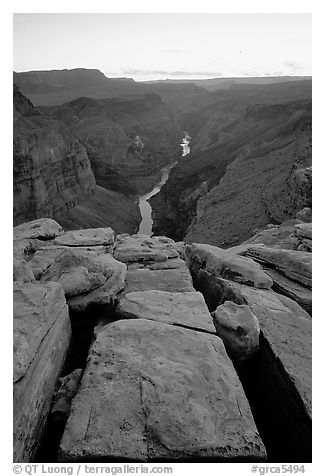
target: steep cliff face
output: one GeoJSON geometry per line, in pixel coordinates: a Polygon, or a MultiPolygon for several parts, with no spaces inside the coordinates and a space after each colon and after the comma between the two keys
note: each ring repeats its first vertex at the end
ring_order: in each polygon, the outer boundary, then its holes
{"type": "Polygon", "coordinates": [[[58,216],[77,204],[82,202],[93,193],[95,186],[95,180],[85,148],[72,134],[63,123],[56,121],[45,116],[35,108],[29,100],[21,94],[18,88],[14,86],[14,158],[13,162],[14,170],[14,223],[18,224],[31,219],[47,216],[52,217],[58,216]]]}
{"type": "MultiPolygon", "coordinates": [[[[167,183],[152,201],[154,212],[154,229],[157,234],[167,234],[172,237],[190,242],[197,241],[225,247],[239,243],[253,234],[253,230],[270,222],[279,223],[294,216],[304,206],[310,207],[310,197],[303,198],[298,191],[299,187],[298,170],[311,166],[311,101],[292,101],[286,103],[266,105],[256,105],[247,107],[239,117],[222,125],[221,120],[212,146],[203,149],[197,144],[203,136],[198,134],[195,139],[197,145],[191,155],[182,159],[172,172],[167,183]]],[[[213,129],[207,121],[204,131],[213,129]]],[[[210,144],[211,134],[209,139],[206,143],[210,144]]]]}
{"type": "Polygon", "coordinates": [[[19,224],[34,218],[47,216],[53,217],[68,230],[81,228],[112,226],[120,233],[135,233],[141,220],[138,206],[134,198],[129,198],[113,190],[108,190],[96,185],[94,176],[87,153],[84,147],[62,121],[55,120],[46,116],[37,109],[33,105],[15,86],[14,91],[14,197],[14,223],[19,224]]]}
{"type": "Polygon", "coordinates": [[[62,120],[86,148],[98,185],[126,194],[137,194],[147,191],[155,182],[163,166],[174,161],[176,154],[180,153],[179,143],[182,133],[173,114],[160,97],[153,94],[132,98],[114,99],[101,99],[81,98],[61,106],[41,108],[43,112],[52,118],[62,120]]]}
{"type": "Polygon", "coordinates": [[[140,211],[135,199],[128,198],[117,192],[96,185],[94,193],[84,202],[69,209],[67,213],[57,218],[57,221],[67,230],[73,230],[81,228],[88,228],[108,226],[113,227],[116,233],[136,233],[138,229],[141,219],[140,211]]]}

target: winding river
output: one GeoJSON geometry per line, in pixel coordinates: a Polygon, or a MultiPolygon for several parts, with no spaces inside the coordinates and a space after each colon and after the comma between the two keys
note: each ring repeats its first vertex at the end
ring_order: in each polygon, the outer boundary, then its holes
{"type": "MultiPolygon", "coordinates": [[[[139,206],[142,219],[137,234],[146,234],[150,236],[152,235],[152,228],[153,224],[152,215],[152,208],[149,202],[149,199],[158,193],[162,187],[167,181],[171,170],[177,163],[177,161],[166,167],[162,168],[162,175],[159,183],[155,185],[151,191],[144,195],[139,197],[139,206]]],[[[180,145],[183,151],[182,158],[190,153],[190,141],[191,137],[184,131],[184,136],[180,145]]]]}

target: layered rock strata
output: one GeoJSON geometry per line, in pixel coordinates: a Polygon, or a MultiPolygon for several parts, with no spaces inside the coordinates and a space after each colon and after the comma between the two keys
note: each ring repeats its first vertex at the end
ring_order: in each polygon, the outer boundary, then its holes
{"type": "Polygon", "coordinates": [[[28,99],[21,94],[18,88],[14,87],[14,181],[14,225],[34,218],[59,216],[67,212],[72,207],[86,200],[94,192],[95,181],[86,150],[63,123],[46,117],[36,109],[28,99]]]}

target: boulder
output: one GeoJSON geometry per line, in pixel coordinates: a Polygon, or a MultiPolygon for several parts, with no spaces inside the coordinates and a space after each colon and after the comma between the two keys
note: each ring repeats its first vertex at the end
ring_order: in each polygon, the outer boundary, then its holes
{"type": "Polygon", "coordinates": [[[114,242],[114,231],[109,227],[105,228],[99,228],[79,230],[69,231],[61,235],[54,239],[54,243],[55,245],[75,247],[86,246],[107,246],[111,247],[114,242]]]}
{"type": "MultiPolygon", "coordinates": [[[[48,246],[43,246],[37,249],[37,250],[33,255],[29,262],[34,274],[35,278],[39,280],[43,274],[55,261],[64,251],[69,251],[70,248],[65,246],[59,246],[52,245],[48,246]]],[[[80,253],[81,254],[90,253],[88,254],[98,255],[107,253],[106,246],[95,246],[93,247],[74,247],[72,251],[76,254],[80,253]]]]}
{"type": "Polygon", "coordinates": [[[273,267],[291,279],[307,287],[311,288],[312,284],[312,257],[311,253],[299,251],[280,249],[256,246],[253,245],[247,250],[246,255],[251,257],[259,262],[273,267]]]}
{"type": "Polygon", "coordinates": [[[48,218],[40,218],[14,227],[13,232],[13,240],[24,239],[33,239],[50,240],[63,233],[63,228],[55,220],[48,218]]]}
{"type": "Polygon", "coordinates": [[[256,353],[259,349],[259,338],[260,330],[258,320],[248,305],[243,304],[239,305],[230,301],[225,301],[225,303],[219,306],[212,314],[213,320],[216,330],[217,335],[222,339],[229,355],[238,361],[242,361],[246,360],[256,353]]]}
{"type": "Polygon", "coordinates": [[[195,243],[187,246],[186,253],[190,268],[195,261],[201,267],[212,274],[227,279],[259,288],[269,289],[272,285],[272,279],[263,271],[262,267],[251,259],[230,252],[214,246],[195,243]]]}
{"type": "Polygon", "coordinates": [[[14,281],[27,282],[35,281],[35,278],[32,270],[28,263],[26,263],[26,261],[22,259],[18,259],[14,257],[13,260],[13,279],[14,281]]]}
{"type": "Polygon", "coordinates": [[[150,237],[147,235],[139,234],[137,235],[118,235],[115,242],[114,257],[118,260],[127,263],[137,262],[141,263],[156,262],[164,262],[170,259],[179,257],[179,247],[172,239],[164,237],[150,237]]]}
{"type": "Polygon", "coordinates": [[[260,461],[265,459],[265,449],[257,431],[247,400],[237,375],[220,339],[216,336],[144,319],[129,321],[120,321],[107,325],[99,331],[90,352],[80,389],[72,404],[71,412],[60,445],[59,462],[85,461],[185,461],[260,461]]]}
{"type": "Polygon", "coordinates": [[[79,384],[83,373],[83,369],[76,369],[71,373],[59,379],[59,387],[54,394],[52,402],[51,413],[51,420],[57,424],[64,424],[67,420],[69,416],[72,399],[74,398],[78,390],[79,384]]]}
{"type": "Polygon", "coordinates": [[[29,283],[14,283],[13,309],[14,313],[14,333],[13,337],[14,347],[14,367],[13,371],[14,397],[13,407],[14,449],[13,460],[20,463],[33,461],[41,440],[49,411],[56,382],[60,374],[66,357],[70,342],[71,332],[68,310],[62,286],[57,283],[46,283],[33,282],[29,283]]]}
{"type": "Polygon", "coordinates": [[[215,333],[211,316],[207,308],[202,294],[197,292],[184,292],[180,293],[152,290],[148,291],[132,292],[125,295],[121,299],[116,307],[116,313],[120,319],[147,319],[190,328],[197,330],[215,333]]]}
{"type": "Polygon", "coordinates": [[[123,289],[126,272],[126,265],[115,260],[110,254],[98,255],[88,251],[66,249],[63,251],[47,269],[40,278],[41,282],[54,281],[61,283],[65,292],[68,304],[70,309],[76,311],[83,311],[89,304],[108,304],[114,301],[117,293],[123,289]]]}

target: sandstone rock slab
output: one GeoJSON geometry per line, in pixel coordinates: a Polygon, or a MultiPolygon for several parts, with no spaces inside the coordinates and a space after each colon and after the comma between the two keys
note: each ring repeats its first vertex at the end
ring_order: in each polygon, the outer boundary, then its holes
{"type": "Polygon", "coordinates": [[[213,324],[212,319],[201,293],[195,292],[186,292],[180,293],[151,290],[149,291],[132,292],[123,296],[116,307],[116,313],[120,318],[127,319],[147,319],[195,329],[208,332],[215,333],[215,329],[213,324]]]}
{"type": "Polygon", "coordinates": [[[125,263],[140,262],[138,263],[155,262],[163,262],[170,259],[179,257],[179,250],[178,252],[179,245],[175,245],[175,243],[172,239],[164,237],[150,237],[147,235],[140,234],[136,235],[118,235],[116,239],[114,253],[114,257],[118,260],[125,263]]]}
{"type": "Polygon", "coordinates": [[[259,288],[264,288],[269,289],[272,285],[272,279],[263,271],[262,267],[250,259],[211,245],[193,243],[192,245],[187,246],[186,253],[189,264],[191,267],[191,262],[197,262],[198,264],[209,272],[217,276],[259,288]]]}
{"type": "Polygon", "coordinates": [[[56,382],[61,372],[70,342],[71,332],[68,310],[62,286],[56,283],[33,283],[14,283],[13,307],[14,311],[14,370],[13,374],[14,388],[14,414],[13,418],[14,436],[14,451],[13,458],[15,462],[31,462],[38,448],[49,411],[56,382]]]}
{"type": "Polygon", "coordinates": [[[247,251],[246,255],[260,262],[274,267],[288,277],[310,288],[312,287],[312,255],[308,252],[263,247],[259,246],[258,247],[252,246],[247,251]]]}
{"type": "Polygon", "coordinates": [[[225,351],[223,343],[218,337],[147,320],[119,321],[106,326],[99,332],[90,352],[87,365],[78,394],[73,401],[71,411],[60,446],[59,460],[69,462],[86,460],[97,461],[197,461],[209,459],[213,461],[259,461],[265,459],[265,450],[252,417],[249,406],[237,375],[225,351]]]}
{"type": "Polygon", "coordinates": [[[114,231],[109,227],[105,228],[99,228],[87,229],[68,231],[54,239],[54,244],[57,245],[74,247],[87,246],[111,246],[114,242],[114,231]]]}
{"type": "Polygon", "coordinates": [[[47,240],[52,239],[59,235],[63,233],[63,228],[55,220],[48,218],[40,218],[14,227],[13,232],[13,236],[14,240],[21,239],[40,239],[47,240]]]}
{"type": "Polygon", "coordinates": [[[130,269],[127,271],[125,283],[124,293],[149,290],[159,290],[173,292],[177,292],[194,291],[191,277],[189,271],[183,263],[183,267],[174,269],[157,270],[145,269],[130,269]]]}
{"type": "Polygon", "coordinates": [[[225,301],[225,303],[219,306],[212,314],[213,319],[217,334],[224,342],[227,352],[234,358],[239,361],[243,361],[248,359],[254,355],[259,349],[259,338],[260,330],[258,320],[247,304],[239,305],[231,301],[225,301]]]}
{"type": "Polygon", "coordinates": [[[312,313],[312,290],[298,283],[287,277],[283,274],[274,269],[266,269],[267,274],[269,274],[273,281],[273,290],[290,298],[295,301],[306,311],[311,315],[312,313]]]}
{"type": "Polygon", "coordinates": [[[123,289],[126,272],[126,265],[115,260],[110,254],[98,255],[85,251],[68,249],[63,251],[46,270],[41,277],[41,282],[54,281],[61,283],[64,289],[70,310],[79,311],[83,311],[89,304],[108,304],[114,301],[117,293],[123,289]]]}
{"type": "MultiPolygon", "coordinates": [[[[56,245],[51,245],[47,246],[43,246],[37,249],[30,260],[29,263],[33,271],[35,277],[38,281],[43,274],[55,261],[63,252],[69,250],[69,247],[56,245]]],[[[107,253],[106,246],[96,246],[92,247],[74,247],[72,251],[76,254],[78,253],[82,255],[86,253],[90,255],[98,255],[107,253]]]]}

